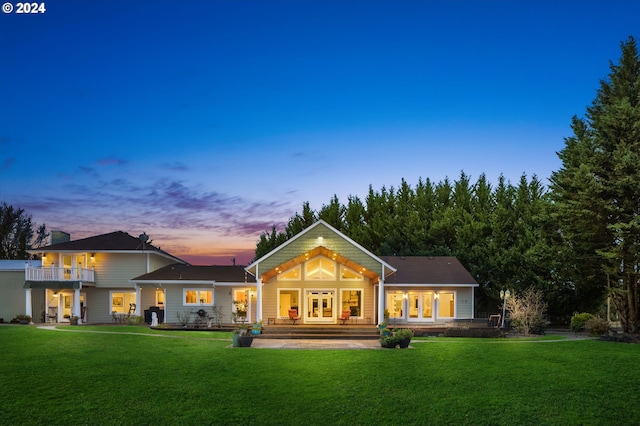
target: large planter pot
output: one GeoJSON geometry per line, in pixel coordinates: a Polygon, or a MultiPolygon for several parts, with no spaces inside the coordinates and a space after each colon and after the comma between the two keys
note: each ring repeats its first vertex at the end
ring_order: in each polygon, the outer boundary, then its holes
{"type": "Polygon", "coordinates": [[[411,339],[400,339],[398,343],[400,348],[408,348],[410,343],[411,339]]]}
{"type": "Polygon", "coordinates": [[[253,336],[239,336],[239,339],[240,347],[251,347],[251,345],[253,341],[253,336]]]}
{"type": "Polygon", "coordinates": [[[239,334],[234,333],[232,336],[232,346],[235,347],[240,347],[240,342],[239,338],[240,338],[239,334]]]}
{"type": "Polygon", "coordinates": [[[70,319],[70,325],[78,325],[78,319],[70,319]]]}
{"type": "Polygon", "coordinates": [[[20,321],[19,319],[19,324],[26,325],[28,325],[30,321],[25,319],[21,319],[20,321]]]}

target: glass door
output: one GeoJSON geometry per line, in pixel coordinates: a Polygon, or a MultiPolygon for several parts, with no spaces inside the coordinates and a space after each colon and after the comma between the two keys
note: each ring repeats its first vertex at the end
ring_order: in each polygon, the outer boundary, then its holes
{"type": "Polygon", "coordinates": [[[434,321],[433,311],[434,295],[433,291],[419,292],[410,291],[408,294],[408,312],[409,314],[408,321],[423,322],[428,321],[426,322],[434,321]]]}
{"type": "Polygon", "coordinates": [[[312,322],[324,322],[335,321],[334,316],[334,300],[335,298],[334,291],[309,291],[307,294],[307,301],[306,320],[312,322]]]}

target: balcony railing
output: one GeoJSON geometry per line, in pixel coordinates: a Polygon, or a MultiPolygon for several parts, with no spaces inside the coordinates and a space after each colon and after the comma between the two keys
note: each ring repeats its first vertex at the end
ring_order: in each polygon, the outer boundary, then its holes
{"type": "Polygon", "coordinates": [[[95,282],[95,273],[94,269],[50,267],[42,267],[38,268],[26,267],[25,274],[25,281],[74,281],[95,282]]]}

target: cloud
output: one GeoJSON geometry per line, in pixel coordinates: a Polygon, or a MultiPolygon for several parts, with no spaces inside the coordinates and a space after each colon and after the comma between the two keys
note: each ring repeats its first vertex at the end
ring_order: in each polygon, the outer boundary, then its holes
{"type": "Polygon", "coordinates": [[[171,171],[184,172],[189,171],[189,167],[187,167],[184,163],[180,162],[174,162],[172,163],[166,163],[159,165],[162,169],[171,171]]]}
{"type": "Polygon", "coordinates": [[[128,162],[125,160],[112,157],[106,157],[108,158],[97,159],[97,164],[101,166],[110,166],[114,165],[118,166],[126,164],[128,162]]]}

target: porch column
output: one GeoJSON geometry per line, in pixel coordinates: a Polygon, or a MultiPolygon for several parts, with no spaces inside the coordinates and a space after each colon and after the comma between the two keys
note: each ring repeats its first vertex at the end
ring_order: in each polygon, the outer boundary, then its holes
{"type": "Polygon", "coordinates": [[[262,282],[260,277],[257,272],[257,268],[256,270],[256,295],[257,299],[256,308],[256,321],[262,321],[262,282]]]}
{"type": "Polygon", "coordinates": [[[140,316],[140,310],[141,292],[141,288],[136,284],[135,288],[136,298],[135,312],[134,315],[139,316],[140,316]]]}
{"type": "Polygon", "coordinates": [[[80,286],[74,290],[74,298],[73,305],[74,305],[73,309],[72,316],[76,316],[79,317],[78,322],[78,324],[82,324],[81,310],[80,301],[80,291],[81,283],[80,286]]]}
{"type": "Polygon", "coordinates": [[[384,284],[384,265],[381,265],[382,269],[378,285],[378,324],[384,322],[384,284]]]}
{"type": "Polygon", "coordinates": [[[26,290],[25,288],[25,314],[31,317],[32,317],[31,321],[29,322],[33,323],[32,304],[31,293],[31,288],[27,288],[26,290]]]}

